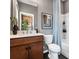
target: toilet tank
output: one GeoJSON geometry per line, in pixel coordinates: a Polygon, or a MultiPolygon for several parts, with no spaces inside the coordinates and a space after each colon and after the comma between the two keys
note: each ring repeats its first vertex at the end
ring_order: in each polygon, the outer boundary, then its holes
{"type": "Polygon", "coordinates": [[[53,39],[53,35],[44,35],[44,40],[47,45],[52,43],[53,39]]]}

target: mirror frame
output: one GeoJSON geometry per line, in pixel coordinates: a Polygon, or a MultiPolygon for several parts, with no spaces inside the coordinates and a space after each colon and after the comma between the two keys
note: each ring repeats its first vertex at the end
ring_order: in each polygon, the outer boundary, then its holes
{"type": "Polygon", "coordinates": [[[32,30],[34,30],[34,14],[22,12],[20,12],[20,31],[21,29],[22,19],[21,15],[31,16],[32,18],[32,30]]]}

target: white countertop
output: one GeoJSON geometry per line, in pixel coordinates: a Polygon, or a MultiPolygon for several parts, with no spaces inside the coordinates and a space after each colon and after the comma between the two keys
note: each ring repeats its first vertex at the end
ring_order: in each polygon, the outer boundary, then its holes
{"type": "Polygon", "coordinates": [[[20,34],[14,35],[10,35],[10,38],[16,38],[27,37],[36,36],[43,35],[45,34],[37,33],[35,34],[20,34]]]}

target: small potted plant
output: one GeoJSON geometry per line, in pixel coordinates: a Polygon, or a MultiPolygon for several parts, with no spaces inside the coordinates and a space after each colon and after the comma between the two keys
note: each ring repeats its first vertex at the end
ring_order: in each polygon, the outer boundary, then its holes
{"type": "Polygon", "coordinates": [[[26,32],[27,31],[28,33],[28,26],[29,24],[27,19],[23,20],[22,21],[22,26],[21,24],[22,28],[20,28],[26,32]]]}
{"type": "Polygon", "coordinates": [[[11,17],[12,29],[14,35],[18,34],[17,33],[18,28],[17,24],[17,20],[16,17],[11,17]]]}

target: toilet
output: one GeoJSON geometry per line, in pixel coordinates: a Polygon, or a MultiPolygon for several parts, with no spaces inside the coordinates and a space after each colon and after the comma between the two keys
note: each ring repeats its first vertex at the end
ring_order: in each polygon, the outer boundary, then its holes
{"type": "Polygon", "coordinates": [[[44,35],[44,39],[46,44],[47,44],[49,51],[48,49],[49,53],[48,55],[49,59],[58,59],[58,54],[60,51],[60,46],[59,46],[56,44],[54,44],[52,43],[53,35],[44,35]]]}

